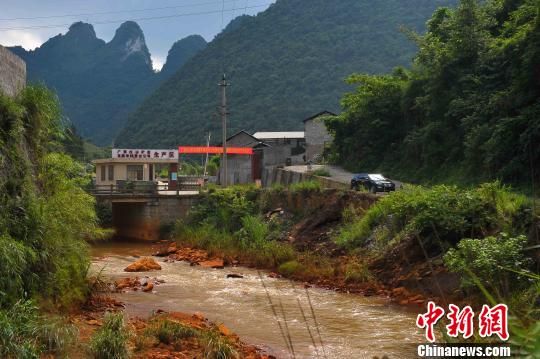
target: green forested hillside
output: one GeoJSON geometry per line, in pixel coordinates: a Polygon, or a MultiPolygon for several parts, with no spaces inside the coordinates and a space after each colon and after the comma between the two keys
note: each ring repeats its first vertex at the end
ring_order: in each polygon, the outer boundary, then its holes
{"type": "Polygon", "coordinates": [[[399,65],[409,64],[417,46],[399,31],[402,25],[422,32],[426,21],[438,6],[455,4],[453,0],[411,0],[406,2],[397,0],[341,0],[337,1],[317,0],[279,0],[267,10],[254,17],[244,16],[237,19],[204,50],[199,53],[168,81],[164,84],[131,116],[116,141],[119,146],[173,146],[182,143],[203,143],[206,131],[211,130],[215,139],[219,140],[220,122],[216,114],[219,101],[217,83],[225,71],[231,83],[229,94],[231,132],[241,129],[252,130],[292,130],[302,128],[302,119],[324,109],[337,111],[341,94],[347,89],[342,80],[352,72],[384,73],[399,65]]]}
{"type": "Polygon", "coordinates": [[[177,71],[190,59],[200,51],[205,48],[207,44],[204,38],[199,35],[192,35],[174,43],[169,52],[165,63],[159,75],[162,81],[166,80],[177,71]]]}
{"type": "Polygon", "coordinates": [[[80,22],[73,24],[65,35],[58,35],[50,39],[34,51],[27,51],[20,47],[10,48],[27,62],[28,79],[31,83],[42,82],[58,93],[65,114],[83,136],[101,145],[110,145],[114,137],[123,125],[128,114],[163,81],[182,66],[185,62],[207,44],[201,36],[193,36],[177,42],[171,50],[162,74],[154,72],[149,51],[146,45],[143,32],[135,22],[127,21],[118,28],[114,37],[109,43],[97,38],[92,25],[80,22]]]}
{"type": "Polygon", "coordinates": [[[540,3],[535,0],[491,0],[484,2],[473,0],[462,0],[457,10],[443,9],[436,11],[428,24],[429,33],[415,37],[420,47],[411,70],[398,69],[387,75],[374,76],[363,74],[351,75],[349,82],[358,86],[355,92],[345,95],[342,101],[343,113],[336,118],[328,120],[328,126],[336,135],[333,151],[336,161],[352,170],[365,171],[380,169],[409,180],[420,180],[472,182],[496,178],[530,188],[532,182],[538,183],[540,164],[540,44],[540,3]]]}

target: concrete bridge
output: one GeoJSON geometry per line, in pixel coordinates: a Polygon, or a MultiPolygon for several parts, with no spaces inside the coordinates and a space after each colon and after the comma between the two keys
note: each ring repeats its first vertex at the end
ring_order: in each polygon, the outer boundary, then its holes
{"type": "Polygon", "coordinates": [[[163,190],[133,189],[129,190],[109,186],[105,188],[95,188],[92,192],[98,204],[110,210],[112,214],[112,224],[117,236],[124,238],[151,240],[159,239],[160,230],[166,226],[174,224],[177,220],[185,218],[189,211],[199,198],[199,191],[177,190],[173,191],[163,190]]]}

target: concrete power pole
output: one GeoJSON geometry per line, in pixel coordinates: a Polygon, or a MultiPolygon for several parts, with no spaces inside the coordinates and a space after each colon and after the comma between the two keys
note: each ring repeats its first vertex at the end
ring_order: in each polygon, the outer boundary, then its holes
{"type": "Polygon", "coordinates": [[[222,159],[223,173],[223,177],[221,181],[223,187],[227,187],[228,183],[227,153],[227,142],[226,144],[227,136],[227,104],[226,89],[229,84],[226,80],[226,76],[227,75],[223,74],[222,81],[218,84],[221,88],[221,106],[222,130],[223,155],[222,159]]]}

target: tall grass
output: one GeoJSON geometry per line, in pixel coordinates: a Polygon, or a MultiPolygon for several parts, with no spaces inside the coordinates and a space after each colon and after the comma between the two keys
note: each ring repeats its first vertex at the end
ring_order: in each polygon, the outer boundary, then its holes
{"type": "Polygon", "coordinates": [[[130,336],[129,331],[124,322],[124,316],[122,312],[114,313],[110,313],[110,312],[105,315],[103,325],[94,334],[91,339],[90,345],[90,349],[95,359],[122,359],[129,358],[128,343],[130,336]]]}
{"type": "Polygon", "coordinates": [[[304,192],[302,193],[310,192],[314,191],[315,192],[321,191],[322,187],[322,186],[319,181],[313,180],[309,180],[311,181],[305,181],[294,183],[289,186],[289,191],[294,192],[304,192]]]}
{"type": "Polygon", "coordinates": [[[0,96],[0,159],[0,263],[0,270],[4,274],[0,280],[0,308],[7,308],[21,298],[38,296],[44,301],[52,302],[55,306],[66,307],[83,301],[88,293],[86,282],[86,272],[89,260],[85,239],[98,234],[93,198],[83,190],[90,180],[85,174],[83,167],[68,156],[59,152],[59,141],[63,135],[59,104],[57,97],[42,86],[28,86],[15,100],[0,96]]]}
{"type": "Polygon", "coordinates": [[[318,168],[311,172],[312,175],[323,177],[332,177],[331,173],[325,168],[324,167],[322,168],[318,168]]]}
{"type": "Polygon", "coordinates": [[[239,354],[232,343],[228,338],[223,336],[219,333],[215,331],[207,331],[202,334],[200,338],[201,343],[204,349],[204,357],[208,359],[230,359],[239,358],[239,354]]]}
{"type": "Polygon", "coordinates": [[[167,344],[174,344],[183,339],[199,336],[199,332],[195,329],[191,327],[185,325],[171,320],[158,317],[152,321],[150,327],[146,330],[145,334],[155,336],[157,340],[162,343],[167,344]]]}
{"type": "Polygon", "coordinates": [[[51,353],[57,356],[61,356],[65,354],[67,349],[73,342],[76,336],[76,329],[59,318],[55,317],[44,317],[40,315],[37,307],[31,301],[18,301],[8,310],[0,310],[0,358],[39,358],[42,354],[51,353]]]}
{"type": "MultiPolygon", "coordinates": [[[[203,329],[199,329],[191,327],[182,323],[171,320],[165,317],[155,317],[150,323],[150,326],[146,329],[142,336],[144,338],[153,337],[161,343],[174,346],[176,350],[182,350],[182,340],[194,338],[203,349],[205,358],[214,359],[229,359],[238,358],[239,355],[233,343],[214,328],[203,329]]],[[[146,345],[143,340],[138,340],[141,346],[146,345]]]]}
{"type": "Polygon", "coordinates": [[[187,225],[181,222],[177,223],[174,233],[176,238],[184,243],[194,247],[205,249],[211,255],[222,256],[228,258],[237,258],[246,264],[272,269],[289,260],[296,255],[291,245],[267,239],[268,229],[267,224],[257,217],[247,216],[242,220],[247,226],[234,233],[232,233],[223,230],[219,230],[213,226],[205,223],[201,226],[187,225]]]}

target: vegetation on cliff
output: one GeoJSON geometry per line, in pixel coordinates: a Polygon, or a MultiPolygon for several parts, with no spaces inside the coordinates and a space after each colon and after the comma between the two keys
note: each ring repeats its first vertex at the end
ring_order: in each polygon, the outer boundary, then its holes
{"type": "Polygon", "coordinates": [[[0,343],[11,343],[7,346],[2,346],[2,356],[19,357],[20,349],[26,353],[23,357],[36,357],[43,351],[56,348],[49,346],[48,341],[53,340],[54,332],[47,332],[39,313],[30,301],[38,301],[41,305],[51,307],[68,307],[83,301],[89,292],[86,277],[89,266],[89,260],[85,238],[90,238],[98,234],[93,198],[82,189],[89,180],[81,166],[66,154],[53,151],[60,148],[64,130],[60,120],[58,99],[43,87],[27,87],[16,99],[0,96],[0,274],[0,317],[3,323],[14,330],[0,330],[0,343]],[[14,317],[8,313],[15,308],[20,308],[21,316],[14,317]],[[35,334],[43,332],[43,336],[35,334]]]}
{"type": "Polygon", "coordinates": [[[342,100],[343,114],[327,120],[327,126],[335,136],[332,152],[335,161],[352,170],[365,171],[380,169],[404,180],[421,181],[475,183],[497,179],[531,189],[531,182],[539,184],[540,150],[536,144],[540,142],[540,68],[540,4],[534,0],[462,0],[456,9],[441,8],[435,12],[427,24],[428,32],[424,35],[410,34],[419,46],[412,69],[399,68],[386,75],[354,74],[347,81],[358,86],[355,92],[346,94],[342,100]]]}

